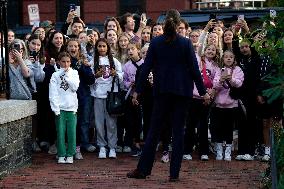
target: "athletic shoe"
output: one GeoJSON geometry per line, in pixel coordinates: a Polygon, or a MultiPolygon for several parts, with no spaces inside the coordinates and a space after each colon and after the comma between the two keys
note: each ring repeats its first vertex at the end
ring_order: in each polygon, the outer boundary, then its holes
{"type": "Polygon", "coordinates": [[[100,150],[98,158],[103,159],[107,158],[106,157],[106,151],[105,147],[100,147],[100,150]]]}
{"type": "Polygon", "coordinates": [[[243,160],[243,156],[245,155],[237,155],[235,159],[236,160],[240,161],[243,160]]]}
{"type": "Polygon", "coordinates": [[[32,148],[33,152],[40,152],[41,150],[37,142],[35,140],[32,145],[32,148]]]}
{"type": "Polygon", "coordinates": [[[65,157],[59,157],[58,160],[58,164],[65,164],[66,162],[65,157]]]}
{"type": "Polygon", "coordinates": [[[253,156],[250,155],[250,154],[246,154],[243,156],[243,160],[246,161],[250,161],[254,160],[253,156]]]}
{"type": "Polygon", "coordinates": [[[165,151],[164,150],[163,155],[161,159],[162,162],[164,163],[168,163],[170,159],[169,158],[169,152],[168,151],[165,151]]]}
{"type": "Polygon", "coordinates": [[[128,146],[124,146],[123,151],[125,153],[130,153],[131,152],[131,148],[128,146]]]}
{"type": "Polygon", "coordinates": [[[80,146],[77,146],[76,148],[76,152],[74,157],[75,157],[76,160],[82,160],[83,158],[83,157],[80,150],[80,146]]]}
{"type": "Polygon", "coordinates": [[[266,162],[270,160],[270,156],[266,154],[266,155],[263,156],[261,160],[261,161],[265,161],[266,162]]]}
{"type": "Polygon", "coordinates": [[[202,161],[208,161],[209,159],[208,155],[202,155],[201,158],[202,161]]]}
{"type": "Polygon", "coordinates": [[[123,148],[121,146],[117,146],[115,150],[116,150],[117,153],[122,153],[123,152],[123,148]]]}
{"type": "Polygon", "coordinates": [[[192,156],[189,154],[185,154],[187,155],[183,155],[183,159],[186,160],[192,160],[192,156]]]}
{"type": "Polygon", "coordinates": [[[66,163],[69,164],[73,164],[73,157],[67,157],[66,159],[66,163]]]}
{"type": "Polygon", "coordinates": [[[116,158],[117,157],[116,154],[114,147],[113,149],[110,149],[109,154],[109,158],[116,158]]]}
{"type": "Polygon", "coordinates": [[[49,147],[48,154],[55,155],[57,154],[57,148],[55,144],[53,144],[53,145],[49,147]]]}
{"type": "Polygon", "coordinates": [[[94,152],[96,149],[96,147],[92,145],[90,145],[86,148],[84,149],[88,152],[94,152]]]}

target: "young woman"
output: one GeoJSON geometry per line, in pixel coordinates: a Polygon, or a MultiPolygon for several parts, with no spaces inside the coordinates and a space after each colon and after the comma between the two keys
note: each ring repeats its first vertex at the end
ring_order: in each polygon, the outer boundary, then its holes
{"type": "Polygon", "coordinates": [[[244,74],[240,67],[236,65],[235,56],[232,51],[225,51],[222,59],[224,67],[218,70],[214,79],[214,84],[216,91],[216,95],[215,102],[216,106],[212,109],[211,114],[211,126],[212,124],[211,130],[214,130],[215,135],[216,149],[217,153],[216,160],[222,160],[224,155],[224,161],[231,161],[231,155],[233,136],[233,132],[234,124],[236,119],[235,118],[237,114],[238,100],[234,99],[230,96],[230,91],[232,87],[238,88],[242,85],[244,78],[244,74]],[[223,144],[224,140],[226,142],[225,153],[223,149],[223,144]]]}
{"type": "Polygon", "coordinates": [[[146,43],[150,43],[151,37],[151,27],[147,26],[142,30],[141,37],[141,43],[143,47],[146,43]]]}
{"type": "Polygon", "coordinates": [[[128,57],[127,48],[130,41],[129,35],[124,32],[118,37],[118,45],[117,58],[121,63],[123,67],[128,60],[128,57]]]}
{"type": "Polygon", "coordinates": [[[56,31],[51,34],[45,50],[45,68],[44,66],[45,77],[39,92],[40,92],[40,97],[43,101],[42,108],[45,113],[44,117],[41,118],[40,122],[42,125],[43,131],[42,135],[42,139],[40,145],[41,148],[47,150],[49,154],[56,154],[57,150],[55,142],[56,136],[55,124],[54,119],[55,121],[54,114],[50,107],[48,93],[49,95],[49,87],[50,79],[52,75],[55,71],[59,69],[59,67],[57,67],[58,56],[61,51],[63,51],[63,46],[65,42],[65,38],[63,34],[60,32],[56,31]]]}
{"type": "MultiPolygon", "coordinates": [[[[96,77],[95,82],[91,87],[91,94],[94,98],[94,104],[95,122],[97,134],[97,144],[100,149],[98,158],[106,158],[106,147],[108,146],[110,150],[109,155],[110,158],[116,158],[116,154],[115,150],[117,143],[117,132],[116,117],[109,115],[106,109],[106,105],[107,91],[111,91],[112,82],[114,77],[119,81],[117,82],[122,82],[123,78],[123,74],[121,64],[117,59],[112,56],[110,47],[106,39],[100,38],[97,42],[95,46],[94,72],[96,77]],[[105,140],[105,136],[107,136],[107,141],[105,140]],[[106,131],[105,128],[105,122],[106,124],[106,131]]],[[[114,91],[117,91],[117,84],[115,83],[114,91]]]]}
{"type": "Polygon", "coordinates": [[[81,51],[81,47],[79,41],[76,39],[69,39],[66,44],[66,51],[70,54],[71,58],[71,68],[78,71],[80,80],[79,89],[78,87],[77,93],[79,106],[78,107],[78,111],[77,134],[77,145],[76,150],[75,159],[83,159],[81,152],[80,147],[89,152],[94,152],[96,148],[90,143],[89,138],[89,132],[90,124],[92,109],[93,99],[90,93],[90,85],[94,84],[95,78],[91,68],[91,66],[84,56],[81,51]]]}
{"type": "Polygon", "coordinates": [[[118,35],[115,30],[112,29],[108,30],[105,34],[105,38],[106,38],[111,49],[110,50],[113,56],[113,57],[117,57],[118,43],[118,35]]]}
{"type": "MultiPolygon", "coordinates": [[[[209,151],[208,138],[208,122],[209,116],[208,118],[210,106],[204,104],[201,97],[197,91],[195,86],[193,92],[193,97],[190,104],[189,114],[186,127],[184,139],[185,139],[185,146],[183,159],[188,160],[192,160],[192,156],[191,156],[194,144],[194,136],[196,136],[195,132],[195,128],[197,128],[197,140],[199,143],[199,155],[201,160],[205,161],[209,159],[208,155],[209,151]]],[[[205,87],[206,87],[207,91],[210,95],[212,100],[214,96],[213,80],[216,75],[218,68],[218,51],[215,45],[207,45],[205,48],[204,56],[198,57],[199,69],[203,78],[203,82],[205,87]]]]}

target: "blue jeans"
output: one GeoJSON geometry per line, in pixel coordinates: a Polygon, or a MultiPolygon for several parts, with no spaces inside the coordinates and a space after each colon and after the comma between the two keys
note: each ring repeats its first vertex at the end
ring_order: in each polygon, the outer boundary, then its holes
{"type": "Polygon", "coordinates": [[[79,141],[82,148],[87,148],[90,146],[89,137],[89,130],[92,116],[93,112],[93,98],[91,95],[87,95],[83,98],[79,99],[78,113],[78,125],[79,137],[80,137],[79,141]]]}

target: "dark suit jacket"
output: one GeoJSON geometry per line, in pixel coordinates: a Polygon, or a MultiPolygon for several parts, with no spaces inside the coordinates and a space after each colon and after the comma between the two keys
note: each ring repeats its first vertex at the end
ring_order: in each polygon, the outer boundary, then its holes
{"type": "Polygon", "coordinates": [[[166,36],[162,35],[153,39],[150,44],[144,64],[142,65],[136,88],[136,92],[140,94],[143,90],[143,83],[145,83],[150,71],[153,70],[154,80],[154,84],[153,89],[154,95],[158,95],[162,93],[169,93],[182,96],[192,97],[193,87],[193,81],[196,85],[200,95],[204,95],[206,92],[196,58],[195,54],[194,49],[190,40],[183,37],[177,34],[176,38],[172,43],[166,42],[166,36]]]}

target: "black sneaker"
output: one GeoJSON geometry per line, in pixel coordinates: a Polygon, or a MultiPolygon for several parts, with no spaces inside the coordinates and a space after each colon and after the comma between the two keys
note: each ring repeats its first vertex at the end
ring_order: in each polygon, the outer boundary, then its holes
{"type": "Polygon", "coordinates": [[[130,154],[130,156],[135,157],[139,157],[141,155],[142,151],[140,148],[134,147],[136,148],[133,148],[130,154]]]}

